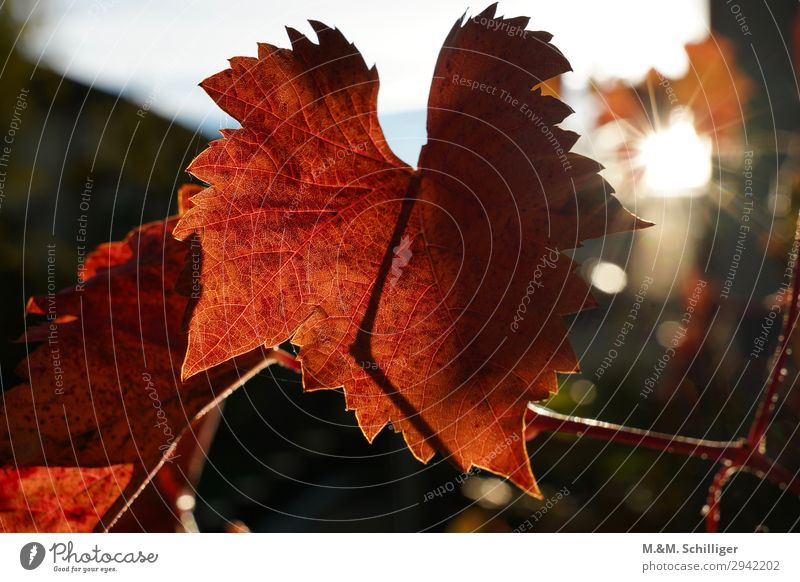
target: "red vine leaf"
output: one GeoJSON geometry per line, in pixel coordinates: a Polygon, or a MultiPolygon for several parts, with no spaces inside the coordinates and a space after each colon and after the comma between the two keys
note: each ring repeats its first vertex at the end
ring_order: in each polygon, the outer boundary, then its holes
{"type": "MultiPolygon", "coordinates": [[[[23,340],[41,343],[16,370],[27,382],[4,393],[0,413],[0,462],[6,483],[0,490],[0,516],[11,510],[11,525],[27,523],[34,530],[108,528],[165,461],[170,461],[180,435],[191,422],[269,361],[259,349],[181,384],[178,371],[186,350],[186,335],[181,322],[189,298],[177,292],[174,285],[185,265],[199,264],[186,256],[190,248],[170,236],[178,217],[143,225],[130,233],[124,241],[102,245],[87,256],[77,285],[59,292],[29,300],[28,313],[45,317],[45,321],[29,327],[23,340]],[[65,512],[61,522],[52,515],[50,505],[70,507],[71,499],[94,500],[99,494],[104,498],[93,507],[108,509],[108,515],[98,522],[103,513],[84,506],[83,513],[65,512]],[[26,520],[15,516],[27,506],[19,504],[20,496],[40,498],[47,507],[42,511],[32,509],[26,520]],[[60,473],[66,476],[52,485],[48,476],[60,473]],[[100,479],[109,484],[106,492],[98,493],[100,479]],[[115,478],[112,485],[110,478],[123,472],[128,479],[115,478]],[[18,477],[17,487],[6,485],[18,477]],[[106,495],[112,496],[114,503],[109,507],[106,495]]],[[[197,187],[184,187],[180,197],[186,198],[187,191],[197,187]]]]}
{"type": "Polygon", "coordinates": [[[16,469],[6,467],[0,468],[0,531],[7,532],[62,532],[91,531],[129,485],[133,471],[131,464],[98,468],[54,467],[36,467],[16,469]]]}
{"type": "Polygon", "coordinates": [[[312,20],[319,44],[288,28],[292,50],[259,44],[258,58],[234,57],[229,68],[201,84],[219,106],[241,123],[241,129],[227,130],[188,169],[211,186],[193,197],[194,207],[183,216],[174,233],[181,238],[197,235],[203,248],[202,293],[191,319],[184,377],[192,376],[262,344],[275,345],[289,338],[299,347],[306,390],[344,387],[346,402],[369,441],[390,421],[419,460],[428,461],[438,448],[465,471],[473,464],[508,477],[529,493],[538,494],[522,436],[526,404],[556,391],[556,373],[578,369],[561,316],[594,305],[585,285],[574,273],[577,265],[560,251],[579,246],[583,239],[648,226],[621,207],[593,161],[569,151],[579,135],[556,127],[571,111],[563,102],[530,89],[570,68],[545,32],[524,31],[528,18],[494,19],[494,7],[452,27],[438,58],[428,105],[428,140],[416,171],[399,160],[386,145],[376,114],[378,75],[339,31],[312,20]]]}

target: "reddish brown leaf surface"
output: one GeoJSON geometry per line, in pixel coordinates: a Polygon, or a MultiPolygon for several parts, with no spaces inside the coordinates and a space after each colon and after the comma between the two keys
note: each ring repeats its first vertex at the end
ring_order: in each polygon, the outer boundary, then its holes
{"type": "Polygon", "coordinates": [[[94,528],[103,512],[109,513],[96,527],[108,527],[166,460],[172,462],[171,455],[183,430],[198,416],[268,362],[260,349],[245,355],[235,363],[223,365],[183,384],[179,380],[179,368],[186,351],[186,335],[181,325],[189,298],[175,291],[175,283],[187,260],[188,246],[171,238],[177,217],[137,227],[124,241],[103,245],[88,255],[82,275],[84,283],[51,295],[31,299],[27,311],[45,317],[45,321],[28,328],[24,340],[41,343],[17,369],[26,382],[4,393],[0,413],[0,466],[6,467],[0,491],[0,518],[5,529],[65,530],[80,531],[94,528]],[[20,500],[34,496],[31,512],[20,500]],[[66,508],[60,517],[52,512],[60,506],[66,508]],[[49,480],[53,473],[65,475],[64,479],[49,480]],[[82,502],[97,498],[93,506],[82,502]]]}
{"type": "Polygon", "coordinates": [[[91,531],[128,487],[133,471],[133,466],[128,464],[99,468],[53,467],[33,467],[16,470],[8,467],[0,468],[0,531],[9,532],[38,531],[43,532],[62,532],[91,531]]]}
{"type": "Polygon", "coordinates": [[[558,100],[531,88],[570,69],[546,32],[522,32],[529,19],[494,19],[492,6],[479,16],[455,23],[445,41],[436,66],[428,106],[428,140],[416,171],[403,163],[387,148],[376,114],[378,75],[339,31],[312,21],[318,44],[289,28],[292,50],[259,44],[258,58],[233,57],[230,68],[205,80],[202,86],[221,107],[241,123],[242,129],[227,131],[192,163],[189,171],[211,185],[192,199],[194,206],[178,223],[176,237],[198,236],[203,248],[202,293],[191,320],[184,376],[189,377],[265,343],[273,346],[289,338],[299,347],[306,390],[344,387],[346,401],[369,441],[390,421],[419,460],[428,461],[438,449],[465,471],[472,464],[506,476],[529,493],[538,494],[522,436],[526,403],[556,391],[556,373],[578,369],[561,316],[594,304],[583,281],[574,274],[577,265],[560,251],[579,246],[581,240],[648,225],[621,208],[594,161],[569,152],[579,135],[555,127],[572,111],[558,100]]]}

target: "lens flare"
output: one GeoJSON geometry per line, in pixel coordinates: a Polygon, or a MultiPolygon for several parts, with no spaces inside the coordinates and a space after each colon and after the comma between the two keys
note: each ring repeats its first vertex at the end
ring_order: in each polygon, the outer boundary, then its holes
{"type": "Polygon", "coordinates": [[[615,294],[620,292],[627,286],[627,277],[625,271],[620,267],[613,263],[605,261],[599,261],[590,267],[589,278],[593,286],[604,293],[611,294],[615,294]]]}
{"type": "Polygon", "coordinates": [[[690,196],[702,194],[712,175],[710,138],[699,136],[690,120],[686,118],[678,118],[670,123],[667,127],[653,133],[643,139],[640,145],[639,160],[644,170],[644,183],[652,190],[664,196],[690,196]]]}

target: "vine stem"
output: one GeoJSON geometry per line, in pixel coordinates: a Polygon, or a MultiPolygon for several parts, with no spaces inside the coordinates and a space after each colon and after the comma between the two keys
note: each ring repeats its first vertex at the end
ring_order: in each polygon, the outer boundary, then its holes
{"type": "Polygon", "coordinates": [[[720,509],[720,505],[723,488],[736,471],[736,469],[728,464],[724,464],[716,473],[709,488],[707,498],[706,507],[704,508],[706,529],[708,533],[717,533],[721,516],[720,509]]]}
{"type": "MultiPolygon", "coordinates": [[[[732,441],[716,441],[668,434],[643,430],[596,420],[563,415],[539,405],[529,404],[526,416],[525,438],[529,441],[542,432],[556,432],[584,437],[689,456],[722,463],[724,467],[735,471],[743,470],[751,472],[799,495],[800,495],[800,479],[789,471],[777,464],[762,452],[751,448],[749,442],[744,438],[732,441]]],[[[724,482],[718,484],[720,491],[724,482]]]]}
{"type": "Polygon", "coordinates": [[[748,435],[748,441],[753,448],[763,449],[765,445],[764,438],[770,423],[779,385],[780,385],[784,376],[784,366],[790,346],[790,342],[797,323],[798,311],[798,301],[800,294],[800,263],[797,259],[797,250],[800,243],[800,214],[799,212],[792,253],[793,282],[789,307],[784,320],[784,328],[774,355],[771,377],[763,396],[748,435]]]}
{"type": "Polygon", "coordinates": [[[526,439],[530,440],[541,432],[556,432],[641,447],[675,453],[717,461],[737,457],[747,446],[745,439],[733,441],[718,441],[699,439],[648,431],[591,419],[569,416],[557,413],[545,407],[534,404],[529,404],[526,416],[526,439]]]}

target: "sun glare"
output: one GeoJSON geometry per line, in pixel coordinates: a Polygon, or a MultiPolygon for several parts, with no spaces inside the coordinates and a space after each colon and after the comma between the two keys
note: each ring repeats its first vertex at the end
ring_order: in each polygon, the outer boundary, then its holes
{"type": "Polygon", "coordinates": [[[668,126],[645,137],[640,145],[639,160],[644,170],[644,183],[652,190],[664,196],[691,196],[701,194],[711,178],[712,173],[711,160],[711,146],[709,138],[698,136],[690,119],[684,117],[673,120],[668,126]]]}

